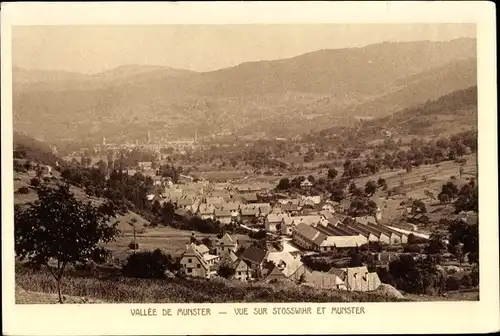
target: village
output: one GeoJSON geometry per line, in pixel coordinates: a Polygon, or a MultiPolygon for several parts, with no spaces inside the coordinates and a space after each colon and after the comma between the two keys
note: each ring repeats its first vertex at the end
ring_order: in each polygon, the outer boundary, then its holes
{"type": "MultiPolygon", "coordinates": [[[[144,174],[153,176],[155,188],[146,198],[151,203],[169,203],[175,206],[175,215],[178,220],[195,217],[216,223],[222,228],[222,232],[217,239],[208,239],[208,246],[199,239],[194,231],[184,250],[178,257],[181,276],[210,279],[221,275],[234,281],[250,282],[255,281],[273,282],[278,281],[288,281],[317,288],[353,291],[374,291],[382,284],[375,268],[370,270],[367,265],[349,266],[349,253],[367,248],[373,244],[385,247],[370,252],[375,262],[373,266],[385,268],[402,254],[409,254],[404,247],[410,240],[425,244],[430,239],[430,232],[421,229],[421,224],[428,223],[430,215],[415,205],[411,198],[394,197],[399,204],[396,219],[392,210],[392,218],[386,218],[383,213],[388,210],[388,197],[373,197],[378,203],[374,214],[352,217],[348,215],[350,203],[347,198],[339,202],[333,201],[328,194],[311,196],[309,191],[313,185],[307,178],[300,183],[300,190],[291,194],[277,191],[275,183],[257,182],[251,183],[243,181],[211,182],[183,175],[175,185],[171,178],[157,176],[153,171],[151,162],[139,162],[139,170],[144,174]],[[341,255],[336,265],[325,271],[313,270],[304,263],[304,258],[320,257],[325,255],[341,255]],[[264,240],[264,244],[250,244],[247,240],[243,242],[230,232],[244,233],[264,240]]],[[[464,221],[478,221],[472,213],[460,213],[464,221]]],[[[409,253],[415,258],[423,257],[418,253],[409,253]]]]}

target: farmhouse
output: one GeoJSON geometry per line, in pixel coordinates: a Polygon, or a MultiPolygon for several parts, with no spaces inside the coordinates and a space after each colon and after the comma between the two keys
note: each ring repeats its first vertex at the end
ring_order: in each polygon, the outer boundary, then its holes
{"type": "Polygon", "coordinates": [[[214,214],[215,220],[219,221],[222,224],[229,224],[232,222],[232,218],[233,218],[231,213],[229,210],[221,208],[222,209],[218,209],[216,208],[214,212],[214,214]]]}
{"type": "Polygon", "coordinates": [[[230,252],[236,253],[238,249],[238,242],[237,240],[226,233],[221,239],[219,239],[215,246],[216,252],[217,255],[221,257],[229,253],[230,252]]]}
{"type": "Polygon", "coordinates": [[[251,278],[259,278],[262,273],[262,268],[267,256],[268,251],[258,248],[254,246],[250,246],[240,255],[240,260],[244,262],[251,271],[251,278]]]}
{"type": "Polygon", "coordinates": [[[284,217],[289,217],[289,215],[281,214],[275,214],[271,213],[266,216],[264,223],[266,232],[274,232],[272,233],[279,231],[278,229],[282,222],[284,217]]]}
{"type": "Polygon", "coordinates": [[[196,244],[192,243],[186,246],[186,250],[183,254],[180,262],[181,268],[187,276],[209,278],[216,274],[216,265],[220,258],[216,255],[209,254],[209,249],[205,245],[201,245],[197,246],[196,244]]]}
{"type": "Polygon", "coordinates": [[[214,206],[210,204],[205,204],[203,203],[199,205],[197,212],[197,214],[200,218],[205,219],[214,219],[215,206],[214,208],[214,206]]]}

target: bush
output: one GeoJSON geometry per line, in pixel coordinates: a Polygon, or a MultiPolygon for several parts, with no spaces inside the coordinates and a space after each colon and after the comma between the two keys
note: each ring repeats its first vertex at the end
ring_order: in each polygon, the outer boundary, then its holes
{"type": "Polygon", "coordinates": [[[40,184],[40,179],[35,177],[36,178],[32,178],[30,181],[30,185],[34,187],[38,187],[40,184]]]}
{"type": "Polygon", "coordinates": [[[460,279],[461,285],[462,287],[467,288],[472,287],[472,283],[473,281],[470,275],[466,274],[460,279]]]}
{"type": "Polygon", "coordinates": [[[137,243],[132,242],[128,245],[129,249],[136,250],[139,248],[139,247],[138,243],[137,243]]]}
{"type": "Polygon", "coordinates": [[[460,289],[461,281],[459,278],[452,276],[451,276],[446,279],[446,288],[448,291],[452,291],[460,289]]]}
{"type": "Polygon", "coordinates": [[[21,187],[18,189],[18,193],[21,194],[28,194],[30,192],[29,188],[24,186],[25,187],[21,187]]]}
{"type": "Polygon", "coordinates": [[[410,244],[405,244],[403,250],[404,252],[409,253],[420,253],[422,252],[422,248],[418,245],[410,244]]]}
{"type": "Polygon", "coordinates": [[[139,278],[164,278],[166,269],[174,269],[174,260],[170,255],[166,255],[157,248],[154,252],[149,251],[132,254],[128,257],[125,264],[122,268],[122,272],[125,276],[139,278]]]}

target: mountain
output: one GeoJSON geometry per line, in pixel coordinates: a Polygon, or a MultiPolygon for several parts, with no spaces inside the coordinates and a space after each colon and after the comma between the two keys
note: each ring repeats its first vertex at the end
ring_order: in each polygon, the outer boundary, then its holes
{"type": "Polygon", "coordinates": [[[478,126],[477,109],[478,111],[477,96],[477,86],[473,86],[462,90],[458,90],[444,95],[438,99],[427,102],[417,107],[402,110],[389,116],[378,118],[364,122],[360,128],[359,135],[364,134],[379,134],[383,130],[390,130],[393,134],[420,136],[440,136],[454,134],[464,131],[473,130],[477,131],[478,126]]]}
{"type": "Polygon", "coordinates": [[[148,130],[155,136],[169,136],[175,138],[192,138],[196,129],[201,137],[224,131],[230,131],[241,135],[292,136],[350,122],[357,116],[375,117],[390,114],[405,108],[414,107],[453,91],[476,85],[476,39],[459,39],[444,42],[429,42],[380,43],[359,48],[322,50],[282,60],[250,62],[215,71],[200,73],[162,67],[126,66],[82,79],[67,75],[58,80],[47,80],[40,82],[20,82],[15,78],[13,97],[15,129],[30,134],[60,141],[97,140],[104,136],[113,141],[131,140],[145,138],[148,130]]]}

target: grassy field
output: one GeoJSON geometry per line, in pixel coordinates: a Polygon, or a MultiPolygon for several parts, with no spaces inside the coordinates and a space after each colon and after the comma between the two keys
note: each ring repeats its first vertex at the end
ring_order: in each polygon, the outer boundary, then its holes
{"type": "MultiPolygon", "coordinates": [[[[151,280],[120,277],[115,279],[103,280],[87,277],[71,276],[63,279],[62,286],[62,293],[66,296],[91,299],[96,302],[131,303],[212,303],[245,302],[388,302],[403,301],[371,293],[344,292],[338,291],[319,290],[289,283],[265,284],[266,283],[247,284],[219,279],[208,280],[187,279],[151,280]]],[[[29,269],[20,268],[16,269],[16,303],[40,303],[35,301],[25,302],[30,298],[28,294],[18,294],[24,290],[28,292],[52,294],[57,293],[55,281],[46,271],[34,271],[29,269]]],[[[41,299],[46,300],[46,296],[31,294],[31,300],[41,299]]]]}
{"type": "MultiPolygon", "coordinates": [[[[151,227],[145,229],[143,233],[136,233],[136,241],[139,246],[139,250],[154,250],[158,248],[167,254],[177,257],[183,253],[187,244],[189,244],[192,233],[191,231],[180,230],[169,227],[151,227]]],[[[108,243],[106,247],[112,251],[114,257],[123,260],[132,253],[128,246],[133,240],[133,234],[129,228],[119,236],[112,242],[108,243]]],[[[248,236],[238,234],[233,236],[239,241],[240,245],[250,244],[251,240],[248,236]]],[[[196,232],[195,237],[200,240],[208,236],[214,243],[217,238],[215,234],[205,234],[196,232]]]]}

